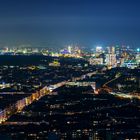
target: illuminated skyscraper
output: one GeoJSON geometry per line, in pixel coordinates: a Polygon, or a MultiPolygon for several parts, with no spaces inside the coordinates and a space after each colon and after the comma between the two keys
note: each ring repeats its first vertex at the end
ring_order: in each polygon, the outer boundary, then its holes
{"type": "Polygon", "coordinates": [[[115,47],[108,47],[108,54],[106,56],[106,63],[109,68],[116,67],[117,62],[116,57],[115,51],[115,47]]]}
{"type": "Polygon", "coordinates": [[[108,47],[108,54],[115,54],[115,47],[108,47]]]}
{"type": "Polygon", "coordinates": [[[71,55],[72,51],[72,46],[68,46],[68,51],[71,55]]]}

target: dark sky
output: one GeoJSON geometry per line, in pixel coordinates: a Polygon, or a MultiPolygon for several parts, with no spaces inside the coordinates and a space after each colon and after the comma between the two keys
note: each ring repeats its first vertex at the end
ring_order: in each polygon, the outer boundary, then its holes
{"type": "Polygon", "coordinates": [[[38,46],[48,46],[52,47],[59,46],[71,43],[76,43],[91,47],[97,44],[103,45],[114,44],[127,44],[134,47],[140,47],[140,0],[0,0],[0,45],[28,44],[32,44],[38,46]]]}

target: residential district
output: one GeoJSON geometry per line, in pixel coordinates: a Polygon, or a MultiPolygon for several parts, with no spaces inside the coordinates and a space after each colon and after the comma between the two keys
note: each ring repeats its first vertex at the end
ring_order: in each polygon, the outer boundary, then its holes
{"type": "Polygon", "coordinates": [[[79,47],[70,45],[65,48],[58,51],[51,51],[45,48],[34,48],[18,47],[20,48],[5,47],[0,49],[0,139],[3,140],[60,140],[133,140],[138,140],[140,136],[140,48],[132,49],[128,46],[116,46],[106,47],[98,46],[88,51],[84,50],[79,47]]]}

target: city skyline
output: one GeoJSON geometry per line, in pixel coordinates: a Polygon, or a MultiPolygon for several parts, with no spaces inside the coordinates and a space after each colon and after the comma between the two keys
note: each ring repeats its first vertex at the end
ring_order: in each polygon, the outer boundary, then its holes
{"type": "Polygon", "coordinates": [[[0,140],[138,140],[140,137],[140,39],[140,0],[45,0],[0,0],[0,93],[0,140]]]}
{"type": "Polygon", "coordinates": [[[32,0],[28,1],[26,0],[22,1],[12,0],[14,1],[6,0],[7,1],[1,0],[0,8],[1,10],[0,16],[1,20],[0,27],[0,45],[8,45],[10,46],[20,44],[30,44],[33,46],[46,46],[54,48],[63,46],[66,44],[77,43],[84,46],[91,48],[95,45],[100,45],[104,46],[110,44],[124,44],[129,45],[136,48],[140,46],[139,35],[140,37],[140,27],[139,29],[140,21],[140,8],[139,10],[140,2],[137,0],[132,1],[122,0],[124,1],[118,0],[119,1],[111,0],[104,1],[102,0],[95,1],[89,0],[73,0],[69,1],[60,0],[59,2],[56,0],[47,0],[49,1],[41,0],[32,0]]]}

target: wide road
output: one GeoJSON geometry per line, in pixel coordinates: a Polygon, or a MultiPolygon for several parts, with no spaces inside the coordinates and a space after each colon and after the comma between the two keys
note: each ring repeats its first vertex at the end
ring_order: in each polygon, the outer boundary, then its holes
{"type": "MultiPolygon", "coordinates": [[[[123,98],[127,98],[131,99],[135,98],[140,100],[140,96],[138,95],[133,94],[133,96],[131,93],[127,93],[126,95],[126,93],[116,92],[110,91],[108,90],[109,93],[115,96],[117,96],[123,98]]],[[[112,89],[107,85],[112,82],[113,82],[119,78],[121,77],[119,76],[115,77],[115,78],[110,80],[103,85],[103,88],[110,89],[112,89]]]]}
{"type": "MultiPolygon", "coordinates": [[[[36,92],[37,93],[32,93],[31,95],[20,100],[13,104],[8,107],[7,106],[4,110],[0,111],[0,124],[5,122],[13,115],[19,112],[20,112],[26,107],[31,104],[35,101],[38,100],[43,97],[52,93],[53,91],[54,90],[65,85],[68,82],[72,80],[70,78],[69,80],[60,82],[56,84],[48,86],[43,87],[41,90],[36,92]]],[[[81,77],[77,77],[73,78],[75,79],[75,81],[84,79],[87,76],[92,76],[92,75],[97,73],[95,72],[89,72],[89,73],[79,76],[81,77]]]]}

